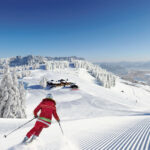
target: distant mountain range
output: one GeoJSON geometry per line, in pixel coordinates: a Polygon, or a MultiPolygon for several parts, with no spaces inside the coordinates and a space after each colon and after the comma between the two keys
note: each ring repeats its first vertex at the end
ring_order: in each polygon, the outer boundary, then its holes
{"type": "Polygon", "coordinates": [[[7,62],[10,66],[16,66],[31,65],[37,63],[42,64],[46,62],[47,61],[71,61],[72,59],[77,60],[84,60],[84,58],[76,57],[77,56],[63,57],[53,57],[47,56],[45,57],[41,56],[37,56],[29,55],[24,57],[20,56],[19,56],[8,58],[4,59],[6,58],[1,58],[0,61],[0,65],[2,65],[7,62]]]}
{"type": "Polygon", "coordinates": [[[129,71],[134,70],[142,71],[142,70],[146,71],[144,70],[150,70],[150,61],[146,62],[114,62],[116,63],[112,62],[108,62],[94,63],[100,66],[104,69],[106,69],[106,70],[114,73],[115,74],[121,76],[119,75],[124,75],[128,74],[129,71]]]}
{"type": "Polygon", "coordinates": [[[139,81],[143,83],[145,83],[149,85],[150,85],[150,61],[146,62],[118,62],[116,63],[112,62],[112,63],[110,62],[106,63],[108,62],[102,63],[95,63],[98,65],[102,68],[117,75],[126,80],[128,80],[134,82],[139,82],[139,81]]]}

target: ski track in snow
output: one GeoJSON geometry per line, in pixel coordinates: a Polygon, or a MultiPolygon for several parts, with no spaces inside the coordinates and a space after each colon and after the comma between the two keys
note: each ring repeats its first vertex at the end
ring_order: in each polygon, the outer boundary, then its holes
{"type": "Polygon", "coordinates": [[[135,125],[130,128],[126,129],[126,128],[114,133],[111,133],[111,135],[108,135],[104,137],[102,137],[99,135],[98,134],[93,137],[89,137],[85,139],[81,139],[79,143],[80,147],[81,150],[150,150],[150,118],[146,119],[145,119],[139,122],[135,125]]]}
{"type": "MultiPolygon", "coordinates": [[[[149,117],[145,119],[141,119],[134,124],[129,124],[124,128],[117,129],[119,130],[117,131],[115,130],[111,132],[111,133],[104,136],[102,136],[97,129],[97,133],[93,135],[89,134],[77,138],[75,143],[78,143],[77,146],[70,141],[72,140],[65,138],[67,137],[63,137],[62,140],[61,150],[150,150],[150,131],[149,133],[150,127],[150,119],[149,117]]],[[[31,144],[26,146],[20,145],[19,144],[15,146],[8,149],[9,150],[52,150],[57,150],[58,147],[54,147],[48,148],[46,143],[38,143],[37,140],[35,144],[31,143],[31,144]]]]}

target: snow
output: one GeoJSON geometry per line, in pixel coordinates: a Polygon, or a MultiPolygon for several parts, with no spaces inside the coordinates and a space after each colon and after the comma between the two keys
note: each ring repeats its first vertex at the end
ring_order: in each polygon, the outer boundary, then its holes
{"type": "Polygon", "coordinates": [[[52,70],[54,71],[37,69],[35,70],[31,70],[31,76],[20,79],[26,86],[26,90],[27,94],[26,99],[26,109],[27,119],[0,119],[0,139],[1,143],[0,149],[3,150],[43,150],[76,150],[85,149],[85,150],[100,149],[98,148],[109,150],[109,148],[120,149],[122,146],[130,148],[140,148],[139,142],[144,150],[148,150],[149,141],[147,131],[148,131],[150,103],[150,87],[131,83],[117,78],[116,86],[109,89],[99,86],[95,78],[88,73],[85,69],[68,68],[66,69],[52,70]],[[53,94],[57,104],[57,110],[61,120],[61,124],[65,135],[63,136],[57,122],[53,119],[52,125],[48,128],[43,130],[37,141],[25,146],[19,144],[23,139],[26,134],[34,125],[35,121],[32,122],[5,138],[3,136],[31,119],[32,119],[34,109],[49,92],[53,94]],[[40,81],[44,78],[50,80],[69,79],[70,82],[73,82],[79,85],[79,90],[73,91],[68,88],[60,88],[48,89],[40,87],[40,81]],[[139,136],[142,140],[135,138],[139,136]],[[116,140],[120,141],[119,144],[116,140]]]}

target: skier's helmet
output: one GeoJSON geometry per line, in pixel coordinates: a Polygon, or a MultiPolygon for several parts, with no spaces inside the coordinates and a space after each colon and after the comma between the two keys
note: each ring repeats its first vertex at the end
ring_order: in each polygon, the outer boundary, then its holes
{"type": "Polygon", "coordinates": [[[48,98],[53,99],[53,95],[51,94],[47,94],[46,98],[48,98]]]}

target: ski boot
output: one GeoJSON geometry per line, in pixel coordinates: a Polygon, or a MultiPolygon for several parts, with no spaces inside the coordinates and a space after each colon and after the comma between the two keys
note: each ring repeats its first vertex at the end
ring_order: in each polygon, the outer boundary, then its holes
{"type": "Polygon", "coordinates": [[[34,134],[29,142],[30,143],[31,143],[37,139],[37,136],[35,135],[34,134]]]}
{"type": "Polygon", "coordinates": [[[21,143],[24,144],[26,144],[29,138],[26,136],[21,143]]]}

